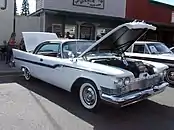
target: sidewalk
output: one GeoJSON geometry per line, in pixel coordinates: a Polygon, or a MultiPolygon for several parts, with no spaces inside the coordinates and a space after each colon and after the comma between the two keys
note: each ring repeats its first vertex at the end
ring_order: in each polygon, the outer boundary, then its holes
{"type": "Polygon", "coordinates": [[[22,74],[21,71],[14,67],[10,67],[9,65],[5,64],[5,61],[0,61],[0,76],[13,75],[21,75],[22,74]]]}

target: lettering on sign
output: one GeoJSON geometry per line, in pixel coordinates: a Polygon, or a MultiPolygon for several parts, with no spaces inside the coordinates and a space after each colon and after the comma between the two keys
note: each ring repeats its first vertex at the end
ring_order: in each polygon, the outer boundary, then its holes
{"type": "Polygon", "coordinates": [[[73,0],[73,5],[77,6],[81,6],[86,7],[95,8],[104,9],[104,0],[73,0]]]}

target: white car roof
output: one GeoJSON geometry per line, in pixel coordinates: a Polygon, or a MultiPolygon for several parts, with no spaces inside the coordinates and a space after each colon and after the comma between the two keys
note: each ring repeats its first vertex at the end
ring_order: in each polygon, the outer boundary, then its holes
{"type": "Polygon", "coordinates": [[[66,42],[73,41],[90,41],[90,40],[76,39],[70,39],[64,38],[60,38],[57,40],[46,40],[51,43],[51,42],[55,43],[53,42],[61,42],[62,44],[66,42]]]}

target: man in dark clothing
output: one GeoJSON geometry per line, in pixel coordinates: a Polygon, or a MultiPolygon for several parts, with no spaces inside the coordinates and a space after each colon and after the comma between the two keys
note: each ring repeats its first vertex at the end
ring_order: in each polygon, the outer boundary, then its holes
{"type": "Polygon", "coordinates": [[[67,32],[65,38],[71,39],[70,32],[67,32]]]}
{"type": "Polygon", "coordinates": [[[12,48],[8,43],[7,47],[7,51],[6,60],[6,64],[9,64],[11,60],[13,54],[12,49],[12,48]]]}

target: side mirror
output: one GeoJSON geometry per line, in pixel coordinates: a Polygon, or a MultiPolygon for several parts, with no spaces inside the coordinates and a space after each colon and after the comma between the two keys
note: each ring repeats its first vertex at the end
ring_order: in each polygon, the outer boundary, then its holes
{"type": "Polygon", "coordinates": [[[77,62],[77,59],[73,59],[75,58],[75,56],[72,52],[68,52],[69,59],[70,57],[71,59],[70,60],[73,62],[77,62]]]}
{"type": "Polygon", "coordinates": [[[68,57],[73,59],[75,57],[73,53],[72,52],[68,52],[68,57]]]}

